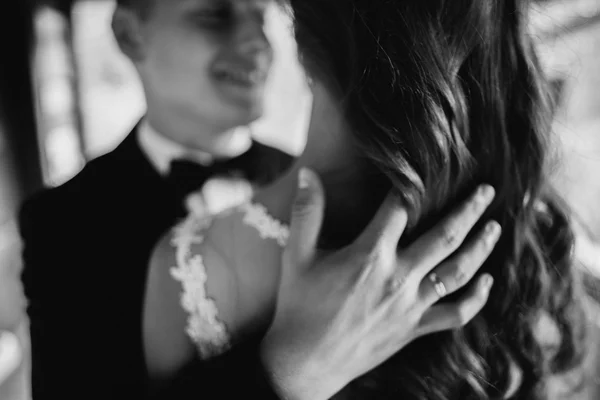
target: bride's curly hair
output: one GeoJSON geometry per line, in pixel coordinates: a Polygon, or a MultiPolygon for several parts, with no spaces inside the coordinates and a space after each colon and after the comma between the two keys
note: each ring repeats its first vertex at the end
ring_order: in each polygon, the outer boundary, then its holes
{"type": "Polygon", "coordinates": [[[491,183],[498,195],[481,223],[493,218],[502,224],[504,234],[480,271],[491,273],[496,280],[489,300],[483,311],[463,329],[427,336],[414,342],[377,369],[353,382],[345,393],[351,398],[372,399],[545,399],[545,383],[550,376],[569,371],[581,364],[584,338],[581,284],[572,261],[573,236],[566,209],[550,188],[546,175],[550,157],[549,96],[525,25],[529,2],[514,0],[291,0],[299,49],[310,73],[323,76],[340,94],[357,146],[383,178],[372,184],[394,189],[412,212],[408,240],[417,236],[469,194],[478,183],[491,183]]]}

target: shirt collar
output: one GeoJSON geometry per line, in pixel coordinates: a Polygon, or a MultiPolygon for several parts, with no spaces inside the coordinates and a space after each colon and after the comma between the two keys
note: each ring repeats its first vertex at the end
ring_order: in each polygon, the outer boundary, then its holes
{"type": "Polygon", "coordinates": [[[139,124],[137,136],[140,147],[144,154],[146,155],[153,166],[163,177],[169,173],[171,161],[178,159],[187,159],[195,161],[202,165],[208,166],[213,163],[214,159],[211,154],[204,152],[190,149],[161,134],[152,127],[148,122],[145,117],[139,124]]]}

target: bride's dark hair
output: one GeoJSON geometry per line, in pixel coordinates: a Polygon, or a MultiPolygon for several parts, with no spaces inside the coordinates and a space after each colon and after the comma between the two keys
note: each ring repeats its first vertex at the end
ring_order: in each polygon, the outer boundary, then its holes
{"type": "Polygon", "coordinates": [[[482,223],[492,218],[502,223],[503,236],[481,270],[492,274],[496,280],[489,300],[483,311],[463,329],[428,336],[414,342],[377,369],[352,383],[346,393],[352,398],[443,399],[544,398],[544,383],[549,376],[568,371],[581,363],[584,334],[580,284],[572,260],[573,235],[565,209],[550,187],[546,177],[549,154],[549,97],[526,27],[527,1],[508,0],[291,0],[299,49],[311,73],[323,76],[342,97],[343,107],[360,150],[384,178],[377,183],[394,189],[412,212],[408,240],[422,232],[470,193],[478,183],[491,183],[498,193],[482,223]]]}

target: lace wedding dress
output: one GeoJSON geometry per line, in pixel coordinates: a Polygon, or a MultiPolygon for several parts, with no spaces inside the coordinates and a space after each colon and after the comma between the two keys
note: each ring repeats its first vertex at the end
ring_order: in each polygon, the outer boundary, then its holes
{"type": "MultiPolygon", "coordinates": [[[[187,321],[186,332],[195,345],[201,358],[205,359],[213,357],[223,353],[229,349],[231,344],[230,336],[224,323],[219,320],[219,311],[214,301],[207,294],[206,286],[208,277],[202,255],[192,253],[191,247],[203,243],[205,233],[215,219],[202,213],[192,213],[175,228],[171,244],[175,247],[176,265],[170,269],[171,276],[182,285],[180,304],[188,315],[187,321]]],[[[246,203],[233,209],[229,212],[240,212],[243,216],[243,222],[255,229],[262,239],[275,241],[280,246],[285,246],[289,235],[288,227],[271,217],[264,206],[253,203],[246,203]]]]}

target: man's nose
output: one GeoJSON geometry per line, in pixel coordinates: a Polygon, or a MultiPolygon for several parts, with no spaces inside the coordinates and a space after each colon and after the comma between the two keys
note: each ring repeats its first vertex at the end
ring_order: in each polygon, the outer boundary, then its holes
{"type": "Polygon", "coordinates": [[[263,14],[249,14],[242,22],[241,20],[233,39],[235,49],[242,54],[253,56],[261,54],[266,54],[271,55],[272,51],[272,46],[266,34],[266,22],[263,14]]]}

